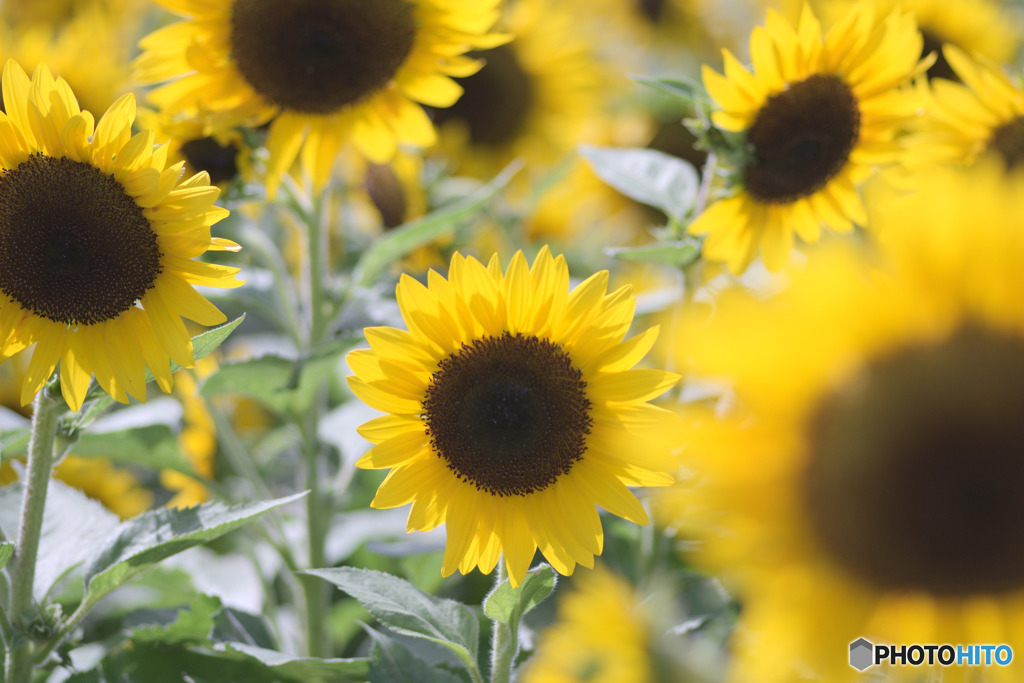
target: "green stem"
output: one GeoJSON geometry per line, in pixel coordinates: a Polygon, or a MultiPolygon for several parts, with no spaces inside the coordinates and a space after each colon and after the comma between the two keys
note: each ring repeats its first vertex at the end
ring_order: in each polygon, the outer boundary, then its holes
{"type": "Polygon", "coordinates": [[[329,271],[329,235],[324,224],[324,192],[314,198],[312,211],[308,221],[308,241],[310,282],[311,328],[309,350],[313,349],[323,338],[326,332],[328,322],[326,312],[325,280],[329,271]]]}
{"type": "MultiPolygon", "coordinates": [[[[48,486],[51,475],[56,427],[62,400],[50,395],[50,386],[45,386],[37,393],[34,405],[19,529],[11,576],[11,593],[8,615],[17,630],[23,634],[36,613],[33,595],[34,578],[48,486]]],[[[9,653],[6,662],[6,683],[27,683],[31,678],[31,641],[26,638],[9,653]]]]}
{"type": "MultiPolygon", "coordinates": [[[[511,679],[512,664],[518,648],[517,637],[507,622],[493,621],[492,637],[490,683],[509,683],[511,679]]],[[[498,588],[508,579],[503,555],[498,561],[496,570],[494,588],[498,588]]]]}
{"type": "MultiPolygon", "coordinates": [[[[302,438],[306,475],[306,486],[309,490],[306,500],[307,539],[309,545],[308,568],[321,568],[326,566],[326,536],[330,513],[330,504],[322,489],[323,474],[320,470],[321,452],[317,430],[320,414],[322,390],[302,422],[302,438]]],[[[325,608],[329,599],[328,584],[315,577],[304,575],[301,580],[304,588],[307,644],[309,657],[325,657],[328,649],[325,608]]]]}

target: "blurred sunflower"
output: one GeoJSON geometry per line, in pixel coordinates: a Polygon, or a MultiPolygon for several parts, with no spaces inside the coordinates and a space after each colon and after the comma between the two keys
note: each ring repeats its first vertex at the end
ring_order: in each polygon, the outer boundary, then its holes
{"type": "Polygon", "coordinates": [[[490,178],[514,159],[521,158],[532,168],[539,164],[551,164],[570,152],[581,142],[587,121],[596,117],[606,103],[613,77],[607,67],[602,65],[596,46],[582,27],[570,3],[521,0],[509,8],[504,27],[511,36],[511,41],[489,50],[471,53],[485,64],[478,72],[458,80],[465,93],[450,107],[433,111],[433,117],[440,133],[440,150],[448,158],[453,172],[478,178],[490,178]]]}
{"type": "MultiPolygon", "coordinates": [[[[205,378],[216,370],[218,361],[212,356],[207,356],[196,362],[195,376],[187,372],[179,373],[175,388],[183,409],[183,424],[178,440],[182,450],[196,474],[207,479],[213,479],[217,443],[215,423],[200,393],[196,377],[205,378]]],[[[162,470],[160,474],[160,485],[174,494],[166,504],[167,507],[178,508],[189,507],[209,500],[209,489],[200,479],[172,470],[162,470]]]]}
{"type": "Polygon", "coordinates": [[[55,26],[49,22],[17,27],[0,21],[0,43],[4,46],[2,55],[3,59],[12,58],[30,73],[41,63],[45,63],[54,74],[68,83],[82,108],[94,112],[102,112],[116,99],[130,90],[129,79],[130,42],[128,27],[121,24],[108,13],[93,5],[86,5],[65,22],[55,26]]]}
{"type": "MultiPolygon", "coordinates": [[[[956,80],[956,73],[944,57],[942,49],[944,45],[952,45],[970,54],[976,54],[998,63],[1007,63],[1012,61],[1021,45],[1021,25],[1000,1],[992,0],[872,0],[879,16],[887,14],[897,6],[914,15],[923,37],[922,57],[935,52],[937,59],[927,70],[928,77],[956,80]]],[[[824,0],[821,4],[820,15],[827,25],[861,0],[824,0]]]]}
{"type": "Polygon", "coordinates": [[[203,122],[192,119],[176,119],[149,109],[140,109],[138,116],[138,126],[153,131],[156,140],[166,144],[170,163],[185,162],[184,172],[192,174],[204,171],[209,175],[211,184],[224,188],[237,180],[244,180],[249,176],[251,152],[241,132],[236,129],[226,129],[213,134],[207,134],[203,122]]]}
{"type": "Polygon", "coordinates": [[[21,403],[29,403],[60,362],[60,384],[64,398],[74,411],[82,406],[92,375],[114,399],[126,403],[129,395],[145,400],[147,367],[165,392],[172,387],[170,359],[187,368],[194,365],[191,342],[180,316],[208,325],[224,321],[224,316],[192,286],[236,287],[235,269],[192,260],[209,249],[237,249],[234,243],[210,236],[210,226],[228,214],[213,204],[219,193],[203,172],[181,181],[181,163],[165,169],[166,148],[154,146],[151,131],[130,135],[135,113],[134,97],[127,94],[113,103],[95,127],[92,114],[81,110],[70,88],[41,64],[30,79],[16,62],[8,61],[3,72],[4,112],[0,118],[0,360],[35,343],[21,393],[21,403]]]}
{"type": "Polygon", "coordinates": [[[135,61],[138,77],[145,82],[173,81],[155,89],[149,98],[160,110],[195,118],[210,116],[212,129],[239,126],[259,126],[269,122],[267,185],[270,194],[301,152],[303,167],[312,177],[315,191],[326,185],[339,150],[350,140],[365,157],[382,164],[393,156],[399,143],[425,147],[436,141],[432,124],[420,104],[446,108],[458,99],[463,91],[450,77],[466,77],[479,69],[480,63],[464,55],[467,50],[494,47],[506,38],[488,32],[499,16],[498,0],[294,0],[286,3],[267,0],[214,0],[200,4],[187,0],[159,0],[161,4],[187,20],[158,30],[140,41],[143,54],[135,61]]]}
{"type": "Polygon", "coordinates": [[[530,267],[519,251],[503,275],[497,256],[487,264],[455,254],[447,280],[430,270],[427,287],[404,275],[396,288],[398,302],[409,331],[382,326],[364,330],[371,349],[354,351],[347,357],[354,374],[347,379],[354,394],[373,408],[389,413],[365,424],[358,431],[376,445],[357,463],[366,469],[391,469],[371,505],[387,509],[412,503],[407,529],[425,531],[446,523],[448,540],[441,572],[492,571],[502,552],[513,586],[522,581],[538,547],[556,570],[569,575],[577,563],[590,567],[603,546],[603,533],[595,504],[638,524],[647,524],[647,513],[626,485],[656,486],[671,483],[674,463],[667,446],[674,414],[646,403],[675,383],[677,376],[655,369],[632,369],[656,340],[656,327],[624,341],[636,305],[627,287],[606,295],[608,271],[594,275],[568,293],[569,275],[564,257],[553,258],[545,246],[530,267]]]}
{"type": "MultiPolygon", "coordinates": [[[[879,210],[886,239],[879,258],[868,258],[848,243],[819,255],[778,300],[723,299],[711,324],[688,335],[692,367],[707,376],[732,378],[740,407],[727,419],[692,413],[688,438],[690,464],[701,480],[678,519],[705,540],[703,558],[737,587],[744,607],[738,632],[743,639],[735,680],[788,681],[807,667],[828,681],[844,681],[859,675],[847,664],[848,645],[859,637],[882,643],[1019,643],[1024,633],[1024,372],[1024,182],[989,164],[968,174],[949,171],[931,176],[921,191],[879,210]]],[[[986,680],[1020,680],[1019,666],[985,669],[986,680]]],[[[920,668],[892,668],[884,674],[920,680],[920,668]]],[[[967,679],[969,671],[949,667],[942,680],[967,679]]]]}
{"type": "Polygon", "coordinates": [[[655,680],[650,660],[651,620],[639,598],[625,581],[602,567],[580,576],[570,592],[560,599],[558,606],[558,620],[542,634],[536,654],[527,666],[523,679],[524,683],[648,683],[655,680]]]}
{"type": "Polygon", "coordinates": [[[689,226],[692,234],[705,235],[704,254],[708,260],[726,262],[735,274],[743,273],[759,250],[768,269],[778,270],[787,262],[796,233],[806,242],[818,242],[822,223],[841,233],[865,222],[865,210],[857,189],[877,165],[892,161],[900,148],[893,138],[899,126],[915,114],[917,97],[897,89],[916,73],[922,40],[912,16],[897,9],[878,23],[868,3],[859,3],[823,36],[815,15],[806,7],[795,31],[778,13],[769,10],[766,26],[754,28],[750,42],[754,73],[746,71],[729,51],[724,51],[725,77],[704,66],[702,80],[721,110],[711,116],[721,129],[743,133],[748,151],[739,163],[736,194],[715,202],[689,226]]]}
{"type": "Polygon", "coordinates": [[[943,51],[947,62],[962,83],[941,79],[933,79],[928,87],[927,112],[915,125],[915,133],[907,138],[907,166],[924,167],[937,163],[970,165],[987,152],[999,155],[1007,169],[1014,169],[1024,158],[1024,91],[1006,76],[999,64],[979,56],[975,60],[953,45],[946,45],[943,51]]]}

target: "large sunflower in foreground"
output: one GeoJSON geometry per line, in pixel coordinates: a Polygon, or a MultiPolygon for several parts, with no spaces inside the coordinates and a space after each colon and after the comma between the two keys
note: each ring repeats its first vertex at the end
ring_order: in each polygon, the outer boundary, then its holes
{"type": "Polygon", "coordinates": [[[946,45],[943,51],[947,62],[961,82],[939,79],[932,80],[927,88],[926,115],[916,122],[914,134],[907,137],[907,165],[911,167],[927,167],[935,163],[970,165],[986,153],[994,153],[1001,157],[1007,169],[1015,168],[1024,158],[1024,91],[1006,75],[1000,65],[979,55],[974,59],[953,45],[946,45]]]}
{"type": "Polygon", "coordinates": [[[519,251],[504,274],[496,256],[487,264],[455,254],[447,279],[430,270],[427,287],[405,275],[397,286],[397,300],[410,331],[387,327],[365,329],[370,348],[349,353],[350,388],[365,403],[388,414],[366,423],[359,432],[376,445],[358,462],[362,468],[391,469],[372,502],[373,507],[390,508],[412,503],[407,525],[410,532],[448,525],[443,573],[493,570],[502,552],[513,586],[521,582],[538,548],[557,571],[570,575],[577,563],[590,567],[604,543],[596,505],[636,523],[647,524],[647,513],[626,485],[653,486],[671,484],[674,461],[669,452],[672,413],[646,403],[675,383],[677,376],[656,369],[630,369],[648,352],[658,333],[654,328],[624,341],[636,305],[627,287],[606,294],[608,271],[595,274],[569,293],[569,272],[563,257],[553,258],[545,246],[531,266],[519,251]]]}
{"type": "Polygon", "coordinates": [[[299,155],[316,188],[325,185],[339,150],[350,140],[363,155],[380,164],[392,158],[399,143],[425,147],[436,140],[432,124],[420,104],[444,108],[457,101],[463,90],[452,79],[477,72],[481,63],[464,55],[468,50],[492,47],[505,39],[488,32],[499,16],[499,0],[211,0],[199,4],[189,0],[159,0],[161,4],[187,20],[153,32],[139,43],[144,52],[135,63],[138,75],[145,82],[173,81],[155,89],[149,99],[162,110],[197,118],[210,116],[213,128],[270,124],[267,146],[270,153],[267,183],[271,193],[299,155]]]}
{"type": "Polygon", "coordinates": [[[744,272],[759,250],[768,269],[778,270],[786,263],[796,234],[805,242],[818,242],[822,224],[842,232],[865,222],[865,212],[858,188],[876,166],[892,161],[899,148],[893,137],[900,125],[915,113],[916,98],[898,88],[917,72],[922,40],[912,16],[897,9],[878,22],[869,3],[859,3],[825,34],[809,8],[803,10],[796,32],[778,13],[769,10],[766,26],[754,28],[750,42],[754,73],[746,71],[729,51],[724,51],[725,77],[704,66],[702,81],[721,109],[713,114],[713,123],[725,130],[743,133],[750,152],[736,171],[738,186],[734,195],[714,203],[689,226],[692,233],[706,236],[703,255],[710,260],[727,262],[734,273],[744,272]]]}
{"type": "Polygon", "coordinates": [[[188,368],[193,365],[192,345],[181,315],[207,326],[224,321],[224,315],[192,287],[196,285],[238,287],[237,269],[192,260],[209,249],[237,249],[233,243],[210,236],[210,226],[227,215],[227,211],[213,205],[219,194],[204,172],[181,180],[181,163],[165,169],[166,149],[155,146],[151,131],[130,135],[135,113],[135,98],[129,94],[116,101],[94,127],[93,115],[81,109],[67,84],[41,65],[30,79],[16,63],[8,61],[3,72],[4,113],[0,113],[0,360],[35,343],[21,393],[22,404],[31,400],[60,363],[60,386],[67,403],[76,411],[82,404],[92,376],[115,400],[145,399],[147,367],[165,392],[172,387],[170,360],[188,368]]]}
{"type": "MultiPolygon", "coordinates": [[[[913,197],[901,197],[878,210],[886,240],[875,259],[851,251],[823,251],[778,301],[721,301],[717,319],[689,336],[694,368],[707,375],[733,378],[741,409],[727,419],[694,414],[688,442],[699,484],[678,519],[705,538],[707,562],[738,589],[743,603],[737,680],[776,681],[795,679],[793,669],[817,671],[827,681],[844,681],[857,673],[848,665],[849,645],[862,636],[874,644],[1021,644],[1024,638],[1024,329],[1024,177],[1006,178],[997,167],[932,177],[913,197]]],[[[1022,680],[1016,660],[1013,666],[978,669],[972,673],[1001,680],[1022,680]]],[[[896,666],[883,674],[920,680],[921,668],[896,666]]],[[[972,672],[954,667],[943,671],[942,680],[960,680],[972,672]]]]}

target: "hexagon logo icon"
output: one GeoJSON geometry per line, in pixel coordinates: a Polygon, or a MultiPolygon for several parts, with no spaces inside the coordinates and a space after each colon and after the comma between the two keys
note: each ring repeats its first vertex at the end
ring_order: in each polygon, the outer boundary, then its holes
{"type": "Polygon", "coordinates": [[[873,644],[862,637],[851,643],[849,651],[849,662],[851,666],[859,671],[863,671],[873,665],[873,644]]]}

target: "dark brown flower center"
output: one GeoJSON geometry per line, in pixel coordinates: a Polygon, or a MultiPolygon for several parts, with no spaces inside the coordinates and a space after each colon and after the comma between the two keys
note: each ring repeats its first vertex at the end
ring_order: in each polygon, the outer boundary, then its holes
{"type": "Polygon", "coordinates": [[[652,23],[656,23],[660,20],[665,9],[665,0],[634,0],[637,11],[652,23]]]}
{"type": "Polygon", "coordinates": [[[309,114],[327,114],[361,101],[381,89],[392,79],[411,51],[415,41],[416,24],[412,5],[402,0],[234,0],[231,27],[232,55],[242,76],[265,99],[286,109],[309,114]]]}
{"type": "Polygon", "coordinates": [[[505,333],[501,336],[480,338],[441,361],[432,378],[423,401],[424,418],[432,447],[459,478],[488,493],[500,496],[524,495],[545,489],[582,458],[592,423],[586,385],[579,370],[560,346],[533,336],[505,333]]]}
{"type": "Polygon", "coordinates": [[[401,225],[407,220],[408,204],[405,190],[394,169],[390,165],[368,164],[365,175],[365,183],[367,192],[372,202],[379,213],[385,229],[392,229],[401,225]]]}
{"type": "Polygon", "coordinates": [[[193,174],[200,171],[206,171],[209,175],[211,184],[228,183],[235,179],[239,171],[237,161],[239,149],[233,142],[223,146],[212,137],[190,139],[181,145],[180,152],[186,161],[189,173],[193,174]]]}
{"type": "Polygon", "coordinates": [[[815,74],[770,97],[760,109],[748,134],[748,142],[752,149],[753,159],[745,171],[745,190],[760,203],[791,203],[813,194],[822,188],[843,169],[859,137],[860,113],[857,101],[849,86],[837,75],[815,74]]]}
{"type": "Polygon", "coordinates": [[[0,292],[41,317],[65,324],[91,324],[112,319],[131,307],[151,288],[162,269],[160,250],[148,218],[119,182],[88,163],[36,154],[16,167],[0,173],[0,292]]]}
{"type": "Polygon", "coordinates": [[[875,361],[855,380],[820,404],[810,429],[811,460],[804,482],[804,494],[818,538],[829,554],[849,571],[877,589],[924,592],[955,597],[1015,590],[1024,585],[1024,339],[972,323],[941,342],[902,349],[875,361]]]}
{"type": "Polygon", "coordinates": [[[958,82],[961,80],[946,59],[943,53],[942,47],[945,41],[929,31],[922,29],[923,44],[922,57],[926,56],[933,52],[936,54],[936,60],[926,72],[929,79],[940,78],[958,82]]]}
{"type": "Polygon", "coordinates": [[[515,140],[524,129],[534,102],[534,87],[530,76],[523,68],[515,52],[514,44],[507,44],[486,51],[470,53],[469,57],[485,59],[486,63],[476,74],[457,80],[464,89],[463,96],[449,108],[434,110],[434,120],[439,125],[453,119],[464,121],[468,128],[471,143],[475,145],[497,147],[515,140]]]}
{"type": "Polygon", "coordinates": [[[1024,117],[1019,116],[996,128],[988,142],[986,151],[997,152],[1003,160],[1006,170],[1011,170],[1017,167],[1024,159],[1024,117]]]}

